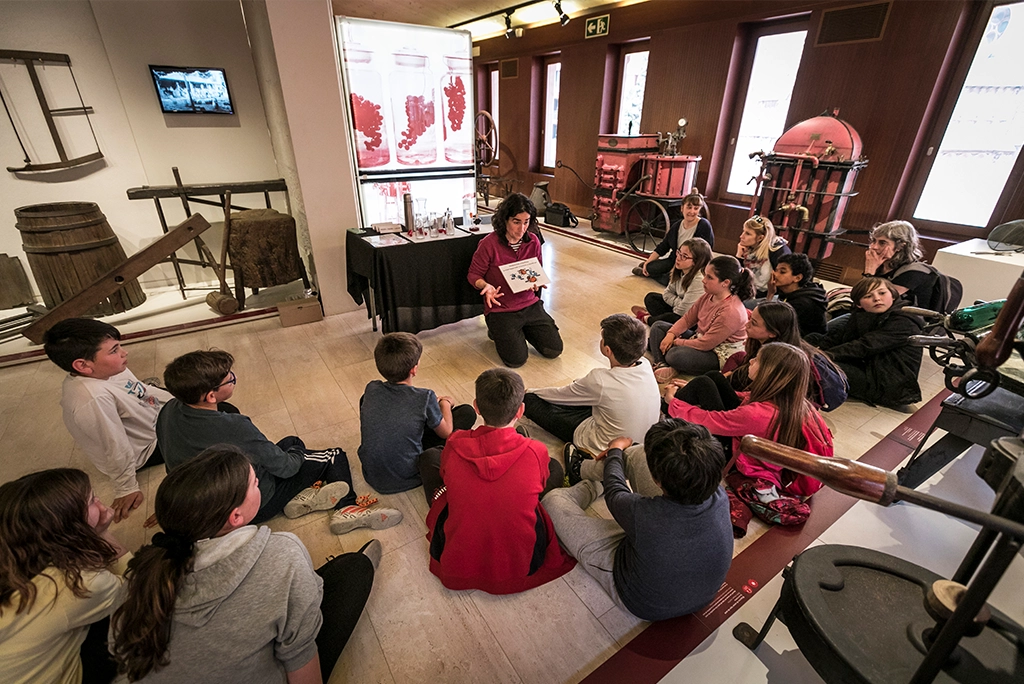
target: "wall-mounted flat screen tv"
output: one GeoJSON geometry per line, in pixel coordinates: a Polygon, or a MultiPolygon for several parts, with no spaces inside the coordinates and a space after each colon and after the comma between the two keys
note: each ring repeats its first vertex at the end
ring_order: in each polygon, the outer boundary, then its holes
{"type": "Polygon", "coordinates": [[[163,113],[193,113],[234,114],[224,70],[217,68],[159,66],[149,65],[163,113]]]}

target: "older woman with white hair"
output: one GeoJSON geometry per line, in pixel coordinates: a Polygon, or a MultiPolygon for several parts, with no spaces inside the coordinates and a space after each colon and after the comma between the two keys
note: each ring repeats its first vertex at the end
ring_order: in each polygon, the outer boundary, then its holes
{"type": "Polygon", "coordinates": [[[929,309],[934,308],[937,303],[933,301],[937,276],[935,272],[921,263],[922,253],[917,232],[911,223],[899,219],[880,224],[874,227],[871,233],[869,246],[865,253],[864,277],[881,277],[890,281],[903,298],[913,305],[929,309]]]}

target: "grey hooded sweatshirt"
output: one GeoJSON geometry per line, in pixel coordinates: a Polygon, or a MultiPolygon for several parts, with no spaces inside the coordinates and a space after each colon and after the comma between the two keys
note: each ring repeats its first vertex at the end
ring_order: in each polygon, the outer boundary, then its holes
{"type": "Polygon", "coordinates": [[[287,681],[286,673],[306,665],[316,653],[316,637],[321,626],[322,580],[315,572],[307,550],[295,535],[288,533],[272,533],[270,528],[246,526],[217,539],[200,542],[195,571],[188,575],[175,605],[167,666],[149,673],[142,681],[149,683],[217,682],[221,684],[279,684],[287,681]]]}

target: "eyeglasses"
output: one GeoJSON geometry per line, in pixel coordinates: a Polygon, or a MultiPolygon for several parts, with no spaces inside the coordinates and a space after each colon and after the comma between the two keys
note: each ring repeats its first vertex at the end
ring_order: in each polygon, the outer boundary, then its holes
{"type": "Polygon", "coordinates": [[[229,371],[229,379],[215,387],[213,391],[219,390],[221,388],[227,385],[233,385],[237,383],[237,377],[233,371],[229,371]]]}
{"type": "Polygon", "coordinates": [[[687,260],[691,261],[693,260],[693,256],[689,254],[681,253],[683,252],[678,252],[677,254],[677,258],[683,260],[687,260]]]}

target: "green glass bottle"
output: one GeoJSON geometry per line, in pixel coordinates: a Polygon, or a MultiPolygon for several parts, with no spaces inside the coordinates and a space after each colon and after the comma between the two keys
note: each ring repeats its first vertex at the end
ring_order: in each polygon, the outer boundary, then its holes
{"type": "Polygon", "coordinates": [[[948,316],[947,327],[952,330],[966,332],[988,327],[993,325],[1000,311],[1006,303],[1006,299],[1000,299],[959,309],[948,316]]]}

